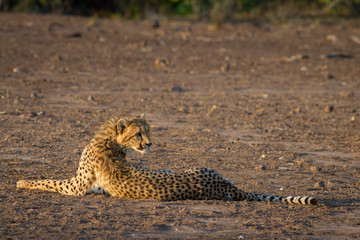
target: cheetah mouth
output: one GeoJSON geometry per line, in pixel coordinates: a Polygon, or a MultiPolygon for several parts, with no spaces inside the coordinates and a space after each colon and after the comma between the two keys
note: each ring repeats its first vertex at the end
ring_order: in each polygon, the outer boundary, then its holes
{"type": "Polygon", "coordinates": [[[134,150],[143,154],[144,153],[146,153],[150,151],[151,147],[152,146],[150,146],[145,148],[141,147],[139,148],[133,147],[133,151],[134,150]]]}

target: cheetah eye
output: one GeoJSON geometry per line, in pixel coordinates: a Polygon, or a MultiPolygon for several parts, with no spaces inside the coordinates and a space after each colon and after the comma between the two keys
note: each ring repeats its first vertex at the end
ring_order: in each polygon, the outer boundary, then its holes
{"type": "Polygon", "coordinates": [[[139,132],[134,135],[139,139],[141,139],[141,132],[139,132]]]}

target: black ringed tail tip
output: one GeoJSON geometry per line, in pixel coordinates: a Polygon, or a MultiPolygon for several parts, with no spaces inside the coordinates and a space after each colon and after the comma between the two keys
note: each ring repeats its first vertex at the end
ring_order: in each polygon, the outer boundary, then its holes
{"type": "Polygon", "coordinates": [[[293,204],[299,204],[316,205],[320,205],[322,204],[321,200],[318,199],[313,197],[305,196],[300,196],[292,197],[294,196],[290,196],[283,198],[283,200],[281,201],[293,204]]]}

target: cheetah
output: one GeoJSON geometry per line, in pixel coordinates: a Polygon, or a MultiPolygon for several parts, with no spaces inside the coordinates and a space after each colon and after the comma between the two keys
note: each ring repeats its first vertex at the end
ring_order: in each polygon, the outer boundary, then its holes
{"type": "Polygon", "coordinates": [[[111,196],[122,198],[155,199],[166,201],[177,200],[199,200],[252,201],[265,201],[314,205],[321,204],[321,200],[313,197],[303,196],[289,196],[285,197],[245,192],[236,187],[233,183],[219,175],[215,170],[206,168],[192,168],[179,173],[168,170],[152,170],[138,166],[127,161],[126,156],[135,151],[142,153],[148,152],[152,146],[150,135],[150,128],[143,115],[132,118],[113,118],[102,125],[89,144],[85,148],[80,159],[79,167],[74,177],[68,180],[49,180],[29,181],[21,180],[17,182],[17,188],[38,189],[60,193],[66,195],[84,195],[88,193],[105,193],[111,196]]]}

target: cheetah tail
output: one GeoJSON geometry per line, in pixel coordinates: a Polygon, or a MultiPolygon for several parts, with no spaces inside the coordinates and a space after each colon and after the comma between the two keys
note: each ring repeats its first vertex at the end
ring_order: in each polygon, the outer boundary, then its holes
{"type": "Polygon", "coordinates": [[[282,202],[286,203],[297,204],[317,205],[323,205],[322,201],[321,200],[314,197],[306,196],[294,196],[296,197],[290,196],[286,196],[288,197],[282,197],[282,202]]]}
{"type": "Polygon", "coordinates": [[[246,197],[248,198],[245,198],[249,201],[263,201],[280,202],[294,204],[314,205],[323,205],[322,201],[319,199],[313,197],[305,196],[295,196],[297,197],[289,196],[285,197],[279,196],[275,196],[263,194],[248,193],[246,197]]]}

